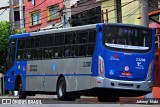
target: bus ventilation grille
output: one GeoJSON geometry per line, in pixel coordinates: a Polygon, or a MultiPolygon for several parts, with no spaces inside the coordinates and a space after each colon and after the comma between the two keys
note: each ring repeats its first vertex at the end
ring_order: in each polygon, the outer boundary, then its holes
{"type": "Polygon", "coordinates": [[[119,83],[119,86],[132,87],[133,87],[133,84],[129,84],[119,83]]]}

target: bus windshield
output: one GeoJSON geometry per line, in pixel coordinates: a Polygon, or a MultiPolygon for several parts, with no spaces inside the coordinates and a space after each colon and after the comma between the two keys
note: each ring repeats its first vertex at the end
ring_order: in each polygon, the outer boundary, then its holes
{"type": "Polygon", "coordinates": [[[128,50],[143,51],[149,51],[151,48],[151,33],[149,29],[140,28],[130,27],[111,26],[107,26],[105,29],[104,36],[104,41],[105,46],[106,46],[111,49],[113,50],[114,49],[119,50],[117,49],[122,50],[126,50],[124,49],[128,50]]]}

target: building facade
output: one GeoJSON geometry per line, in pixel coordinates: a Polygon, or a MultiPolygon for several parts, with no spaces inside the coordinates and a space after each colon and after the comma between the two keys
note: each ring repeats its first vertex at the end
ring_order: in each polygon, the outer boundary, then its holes
{"type": "Polygon", "coordinates": [[[63,27],[63,23],[62,25],[63,19],[63,8],[64,8],[63,4],[63,0],[25,0],[25,14],[26,18],[25,16],[26,23],[25,24],[27,33],[28,32],[38,31],[40,30],[50,28],[59,28],[63,27]]]}
{"type": "MultiPolygon", "coordinates": [[[[140,2],[136,0],[135,1],[133,0],[97,0],[102,2],[101,10],[102,8],[104,18],[104,22],[115,23],[121,23],[134,24],[141,25],[141,19],[139,19],[137,18],[141,16],[141,2],[140,2]]],[[[149,12],[156,10],[160,8],[160,0],[148,0],[149,12]]],[[[157,20],[157,21],[159,20],[159,16],[154,16],[153,19],[157,20]]],[[[150,22],[152,22],[151,19],[150,22]]]]}
{"type": "Polygon", "coordinates": [[[24,12],[25,7],[24,4],[24,0],[9,0],[10,11],[9,14],[9,18],[12,28],[13,32],[15,29],[20,29],[21,26],[25,27],[25,23],[24,25],[25,21],[24,19],[25,15],[24,17],[25,10],[24,12]],[[20,6],[20,1],[22,3],[20,6]],[[19,22],[21,21],[24,23],[19,22]],[[20,10],[21,8],[21,12],[20,10]]]}
{"type": "Polygon", "coordinates": [[[102,21],[101,6],[101,2],[97,2],[97,0],[79,0],[81,1],[77,1],[77,3],[71,7],[71,20],[70,22],[72,26],[77,26],[90,24],[101,23],[102,21]]]}
{"type": "Polygon", "coordinates": [[[72,6],[77,3],[78,0],[64,0],[64,8],[65,6],[63,13],[63,27],[66,28],[64,27],[69,27],[72,25],[70,24],[71,18],[71,6],[72,6]]]}
{"type": "Polygon", "coordinates": [[[1,0],[0,7],[0,20],[10,21],[9,20],[9,8],[7,8],[9,5],[9,0],[3,0],[2,2],[1,0]]]}
{"type": "Polygon", "coordinates": [[[139,1],[127,0],[101,0],[102,2],[102,9],[104,18],[104,22],[111,23],[121,23],[136,24],[140,24],[140,20],[137,18],[140,16],[140,12],[141,10],[139,1]]]}

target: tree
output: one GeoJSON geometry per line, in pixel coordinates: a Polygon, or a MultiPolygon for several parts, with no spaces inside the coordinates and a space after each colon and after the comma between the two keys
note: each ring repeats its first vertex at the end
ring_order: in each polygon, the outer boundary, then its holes
{"type": "Polygon", "coordinates": [[[6,59],[6,50],[8,46],[9,35],[10,36],[11,35],[11,31],[10,27],[11,27],[9,22],[5,21],[0,21],[0,72],[3,73],[4,73],[4,69],[6,64],[5,65],[6,59]]]}

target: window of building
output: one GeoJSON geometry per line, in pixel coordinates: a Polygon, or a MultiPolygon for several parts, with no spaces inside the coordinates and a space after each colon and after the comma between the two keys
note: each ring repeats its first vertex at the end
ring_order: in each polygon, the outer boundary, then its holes
{"type": "Polygon", "coordinates": [[[36,25],[41,23],[41,15],[40,11],[35,11],[37,12],[30,13],[31,21],[31,25],[36,25]]]}
{"type": "Polygon", "coordinates": [[[101,23],[101,15],[102,17],[101,13],[102,15],[101,10],[101,6],[98,6],[98,7],[87,10],[76,14],[71,15],[72,22],[71,20],[72,27],[73,26],[87,25],[90,24],[101,23]],[[81,20],[84,19],[83,21],[81,20]]]}
{"type": "Polygon", "coordinates": [[[19,11],[14,11],[14,17],[15,21],[20,21],[20,15],[19,11]]]}
{"type": "Polygon", "coordinates": [[[55,6],[48,7],[48,20],[52,20],[56,19],[60,17],[59,5],[53,5],[55,6]]]}

